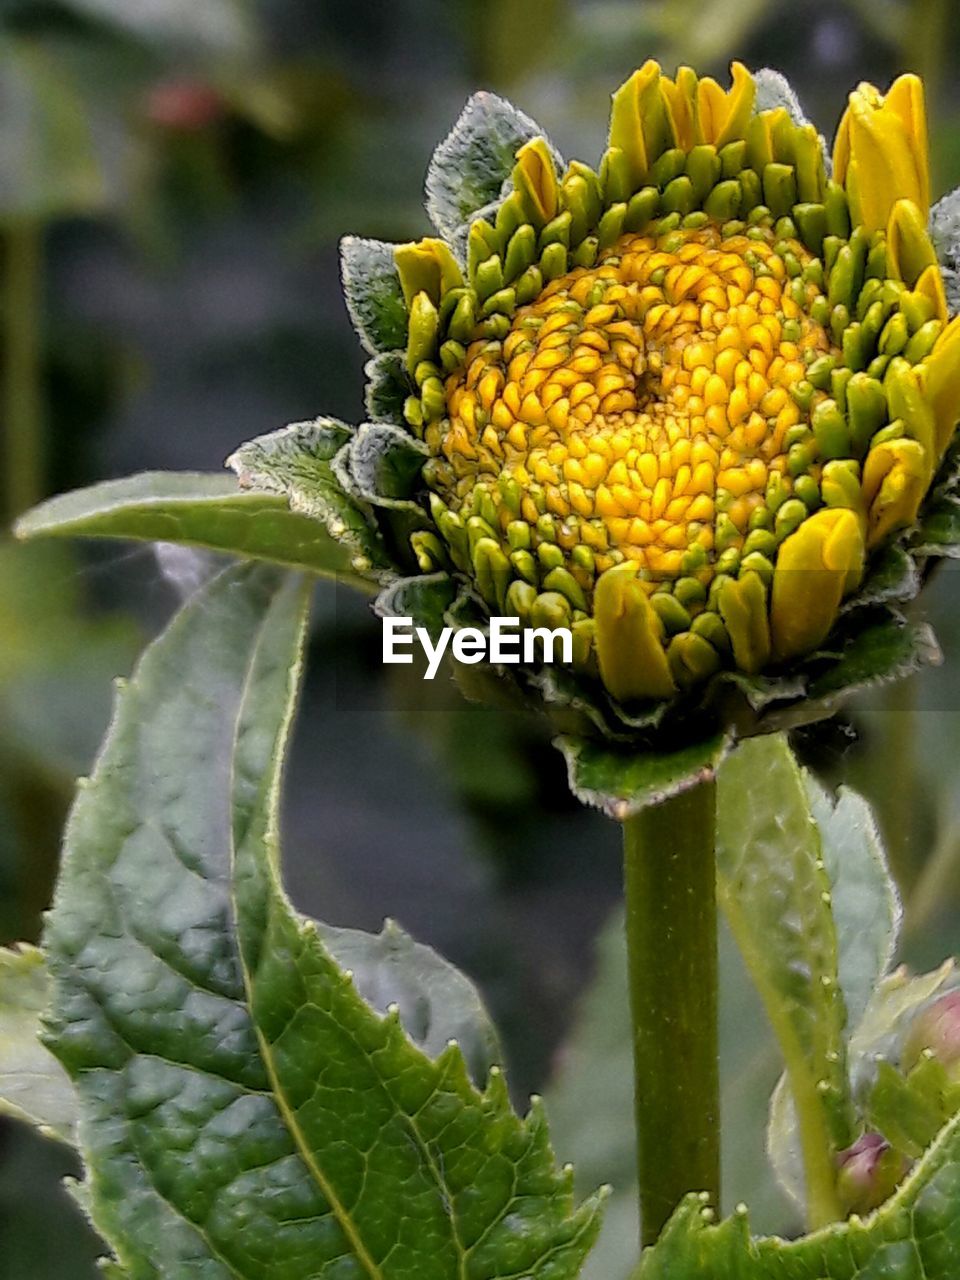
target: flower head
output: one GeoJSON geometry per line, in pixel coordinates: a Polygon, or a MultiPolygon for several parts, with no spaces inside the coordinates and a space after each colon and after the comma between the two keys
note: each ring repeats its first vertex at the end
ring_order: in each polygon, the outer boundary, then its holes
{"type": "Polygon", "coordinates": [[[779,78],[734,64],[729,90],[685,67],[671,79],[649,61],[614,94],[608,146],[597,169],[561,161],[534,123],[499,99],[477,94],[435,157],[428,178],[428,207],[440,235],[395,248],[349,238],[344,244],[344,282],[350,310],[371,353],[368,422],[349,438],[333,467],[342,489],[363,505],[398,568],[379,606],[476,624],[494,612],[572,629],[573,669],[501,673],[563,716],[627,740],[673,730],[691,712],[745,732],[819,714],[851,683],[894,673],[934,646],[896,614],[896,601],[916,589],[923,560],[936,550],[923,516],[953,483],[946,459],[960,411],[960,320],[949,321],[941,270],[927,228],[930,200],[922,84],[904,75],[883,95],[867,84],[854,91],[838,132],[832,174],[816,128],[797,116],[779,78]]]}

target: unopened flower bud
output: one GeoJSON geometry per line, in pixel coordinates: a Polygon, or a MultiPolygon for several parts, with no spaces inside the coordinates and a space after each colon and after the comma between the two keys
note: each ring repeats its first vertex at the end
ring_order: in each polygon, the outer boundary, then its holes
{"type": "Polygon", "coordinates": [[[891,1196],[909,1169],[909,1160],[892,1147],[880,1134],[867,1132],[850,1147],[838,1155],[837,1191],[840,1201],[847,1213],[867,1213],[878,1207],[891,1196]]]}
{"type": "Polygon", "coordinates": [[[901,1057],[901,1066],[906,1073],[916,1066],[925,1052],[931,1053],[944,1068],[952,1081],[960,1085],[960,989],[941,996],[925,1007],[915,1018],[905,1041],[901,1057]]]}

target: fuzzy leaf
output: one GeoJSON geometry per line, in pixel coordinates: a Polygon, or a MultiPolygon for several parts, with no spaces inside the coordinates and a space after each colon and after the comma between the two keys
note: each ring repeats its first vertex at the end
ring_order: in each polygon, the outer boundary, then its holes
{"type": "Polygon", "coordinates": [[[609,816],[620,822],[644,808],[685,790],[712,775],[729,750],[730,744],[727,735],[719,734],[701,742],[670,752],[619,751],[614,747],[588,739],[561,737],[555,741],[567,760],[569,785],[574,795],[583,803],[602,809],[609,816]]]}
{"type": "Polygon", "coordinates": [[[838,971],[850,1028],[857,1027],[877,986],[890,967],[896,950],[903,909],[887,865],[882,842],[869,803],[849,788],[841,788],[835,801],[809,773],[803,774],[812,816],[819,830],[823,862],[829,880],[838,941],[838,971]]]}
{"type": "MultiPolygon", "coordinates": [[[[499,199],[514,167],[517,150],[530,139],[544,134],[536,122],[505,100],[489,92],[477,92],[469,99],[451,132],[437,148],[429,166],[426,182],[426,209],[431,221],[442,236],[454,241],[459,229],[479,211],[499,199]]],[[[558,167],[563,167],[559,157],[555,155],[558,167]]]]}
{"type": "Polygon", "coordinates": [[[911,548],[917,555],[944,556],[950,558],[960,558],[960,501],[955,497],[945,494],[928,505],[923,514],[915,539],[917,545],[911,548]]]}
{"type": "Polygon", "coordinates": [[[855,691],[869,685],[905,676],[925,664],[938,665],[942,657],[932,629],[926,624],[908,624],[894,618],[863,628],[847,645],[838,660],[810,682],[809,697],[813,702],[823,701],[826,707],[837,705],[855,691]]]}
{"type": "Polygon", "coordinates": [[[798,1111],[808,1174],[815,1180],[812,1191],[824,1212],[830,1211],[834,1180],[832,1152],[848,1145],[850,1118],[844,1037],[845,1011],[838,979],[838,945],[830,903],[830,884],[821,856],[821,844],[800,770],[783,735],[747,740],[729,757],[718,773],[718,898],[778,1038],[798,1111]]]}
{"type": "Polygon", "coordinates": [[[374,609],[379,617],[411,617],[414,625],[424,627],[434,640],[447,624],[447,612],[457,599],[457,587],[453,579],[445,572],[400,579],[381,593],[374,604],[374,609]]]}
{"type": "Polygon", "coordinates": [[[41,951],[23,944],[16,950],[0,949],[0,1113],[30,1122],[46,1135],[71,1145],[75,1141],[76,1099],[74,1088],[64,1069],[40,1041],[40,1019],[49,999],[49,982],[41,951]]]}
{"type": "Polygon", "coordinates": [[[751,1239],[746,1211],[715,1225],[695,1195],[682,1203],[657,1244],[645,1253],[634,1280],[954,1280],[960,1243],[960,1121],[959,1116],[946,1126],[896,1194],[866,1220],[854,1219],[789,1242],[776,1238],[751,1239]]]}
{"type": "Polygon", "coordinates": [[[341,276],[344,298],[352,322],[366,350],[371,354],[392,352],[406,347],[409,318],[394,260],[394,245],[376,240],[347,236],[341,242],[341,276]]]}
{"type": "MultiPolygon", "coordinates": [[[[74,1078],[80,1100],[80,1132],[92,1218],[132,1277],[281,1280],[444,1280],[453,1275],[504,1280],[526,1274],[542,1280],[574,1280],[598,1226],[596,1201],[574,1210],[569,1175],[557,1171],[539,1106],[523,1121],[511,1111],[502,1074],[495,1072],[482,1094],[471,1085],[460,1049],[448,1045],[435,1060],[406,1038],[397,1010],[374,1010],[324,944],[323,930],[297,916],[280,886],[277,835],[279,778],[297,690],[307,597],[301,586],[262,566],[241,566],[226,572],[193,598],[146,655],[123,692],[93,779],[83,787],[68,825],[64,868],[46,938],[55,988],[47,1041],[74,1078]]],[[[365,968],[362,985],[378,977],[365,968]]]]}
{"type": "Polygon", "coordinates": [[[379,354],[365,364],[365,374],[368,380],[365,392],[365,407],[370,420],[377,423],[384,422],[405,429],[404,407],[406,399],[414,389],[406,369],[405,355],[401,352],[390,351],[379,354]]]}
{"type": "Polygon", "coordinates": [[[953,315],[960,311],[960,187],[937,201],[931,211],[930,222],[930,231],[940,264],[946,292],[949,313],[953,315]]]}
{"type": "Polygon", "coordinates": [[[14,528],[20,539],[43,537],[103,537],[180,543],[249,558],[261,559],[328,577],[338,577],[366,585],[364,577],[355,570],[349,549],[331,538],[315,519],[292,509],[286,498],[277,493],[239,489],[233,477],[217,474],[150,472],[105,482],[50,499],[26,514],[14,528]]]}
{"type": "Polygon", "coordinates": [[[319,418],[313,421],[298,423],[258,437],[241,446],[228,460],[244,486],[264,492],[285,495],[292,510],[322,523],[331,537],[352,550],[355,565],[359,559],[373,575],[390,569],[390,558],[369,512],[345,491],[334,465],[337,456],[353,437],[353,430],[344,423],[328,418],[319,418]]]}
{"type": "Polygon", "coordinates": [[[429,453],[426,447],[406,432],[385,424],[366,423],[360,426],[350,444],[349,453],[350,472],[357,490],[363,498],[379,505],[408,507],[412,495],[418,486],[421,472],[429,453]]]}

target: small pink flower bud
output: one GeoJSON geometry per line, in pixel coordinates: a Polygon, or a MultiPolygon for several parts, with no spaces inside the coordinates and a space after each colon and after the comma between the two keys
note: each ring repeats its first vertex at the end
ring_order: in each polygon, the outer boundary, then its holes
{"type": "Polygon", "coordinates": [[[880,1134],[867,1132],[850,1147],[836,1156],[839,1168],[837,1183],[839,1197],[847,1213],[866,1213],[878,1207],[892,1194],[909,1169],[909,1160],[894,1149],[880,1134]]]}
{"type": "Polygon", "coordinates": [[[942,1065],[953,1080],[960,1082],[960,990],[948,992],[931,1003],[916,1016],[905,1041],[901,1059],[901,1067],[908,1073],[918,1063],[924,1051],[929,1051],[942,1065]]]}
{"type": "Polygon", "coordinates": [[[202,81],[182,80],[170,80],[156,84],[149,92],[145,106],[147,117],[152,123],[175,132],[191,133],[200,131],[215,123],[223,116],[225,104],[222,96],[216,88],[202,81]]]}

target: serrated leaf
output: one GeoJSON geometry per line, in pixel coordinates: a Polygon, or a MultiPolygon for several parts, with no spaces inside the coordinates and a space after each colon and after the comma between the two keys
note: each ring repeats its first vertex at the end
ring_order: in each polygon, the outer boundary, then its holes
{"type": "Polygon", "coordinates": [[[365,391],[365,404],[367,413],[371,421],[388,423],[401,428],[405,428],[404,407],[407,398],[415,389],[407,373],[404,352],[388,351],[374,357],[364,365],[367,384],[365,391]]]}
{"type": "Polygon", "coordinates": [[[947,297],[948,310],[952,316],[960,310],[960,187],[943,197],[932,208],[930,218],[930,232],[938,257],[947,297]]]}
{"type": "Polygon", "coordinates": [[[25,944],[14,950],[0,949],[0,1112],[31,1123],[47,1136],[71,1145],[75,1141],[76,1097],[72,1083],[61,1065],[40,1041],[40,1020],[49,998],[48,976],[41,951],[25,944]]]}
{"type": "Polygon", "coordinates": [[[263,566],[232,568],[195,596],[147,653],[122,694],[94,776],[82,790],[68,826],[64,867],[46,937],[55,989],[47,1039],[74,1079],[80,1099],[80,1136],[94,1221],[132,1276],[324,1280],[444,1280],[456,1274],[483,1280],[573,1280],[598,1226],[595,1200],[575,1210],[568,1176],[556,1169],[540,1108],[523,1121],[511,1111],[502,1074],[493,1074],[483,1094],[474,1089],[456,1046],[432,1060],[405,1035],[397,1012],[372,1009],[323,943],[323,931],[296,915],[280,887],[277,821],[279,779],[298,683],[306,601],[302,587],[263,566]]]}
{"type": "Polygon", "coordinates": [[[648,805],[657,803],[692,787],[712,775],[730,749],[730,739],[724,734],[717,734],[703,741],[672,751],[621,751],[590,739],[559,737],[555,743],[566,759],[570,789],[581,802],[601,809],[610,817],[622,822],[648,805]]]}
{"type": "Polygon", "coordinates": [[[866,1220],[852,1219],[790,1242],[775,1238],[751,1239],[745,1212],[715,1225],[694,1195],[680,1206],[658,1243],[645,1253],[634,1280],[954,1280],[960,1243],[960,1117],[956,1117],[944,1129],[895,1195],[866,1220]]]}
{"type": "Polygon", "coordinates": [[[833,1153],[848,1145],[850,1116],[844,1035],[845,1013],[838,977],[838,945],[830,903],[830,885],[821,857],[821,842],[812,817],[802,774],[783,735],[746,740],[724,763],[718,772],[718,810],[717,831],[718,899],[759,992],[781,1048],[799,1118],[811,1213],[829,1220],[835,1213],[833,1153]]]}
{"type": "Polygon", "coordinates": [[[499,1038],[476,988],[466,977],[429,947],[417,942],[395,922],[388,920],[379,935],[322,924],[317,925],[323,943],[341,969],[351,971],[357,991],[372,1008],[384,1010],[396,1004],[401,1022],[408,1036],[431,1058],[439,1058],[452,1040],[457,1042],[474,1084],[482,1089],[492,1067],[503,1061],[499,1038]]]}
{"type": "Polygon", "coordinates": [[[16,537],[27,540],[42,537],[102,537],[179,543],[240,556],[265,560],[328,577],[338,577],[369,587],[369,581],[356,571],[349,548],[334,540],[312,517],[291,509],[289,501],[278,493],[240,489],[232,476],[219,474],[150,472],[101,483],[47,500],[26,514],[15,527],[16,537]]]}
{"type": "MultiPolygon", "coordinates": [[[[458,232],[473,216],[500,197],[513,169],[517,150],[533,137],[545,136],[536,122],[505,100],[490,92],[477,92],[469,99],[449,135],[439,144],[431,160],[426,180],[426,210],[436,229],[449,240],[456,240],[458,232]]],[[[554,153],[558,168],[563,166],[559,156],[554,153]]]]}
{"type": "Polygon", "coordinates": [[[409,507],[411,498],[418,486],[422,469],[430,451],[407,432],[386,424],[366,423],[359,427],[349,446],[349,462],[351,477],[360,496],[379,505],[409,507]]]}
{"type": "Polygon", "coordinates": [[[349,236],[341,240],[341,278],[345,302],[351,319],[365,349],[371,354],[392,352],[406,347],[409,317],[394,259],[395,245],[371,239],[349,236]]]}
{"type": "Polygon", "coordinates": [[[853,596],[843,606],[842,613],[870,604],[902,601],[912,599],[920,589],[920,580],[913,557],[899,545],[892,544],[878,552],[871,562],[866,580],[853,596]]]}
{"type": "Polygon", "coordinates": [[[285,496],[292,510],[320,522],[333,539],[351,550],[354,564],[358,556],[374,575],[390,570],[391,562],[382,538],[369,511],[344,489],[335,467],[337,456],[353,437],[353,429],[334,419],[320,417],[313,421],[298,423],[258,437],[242,445],[228,460],[244,487],[285,496]]]}

